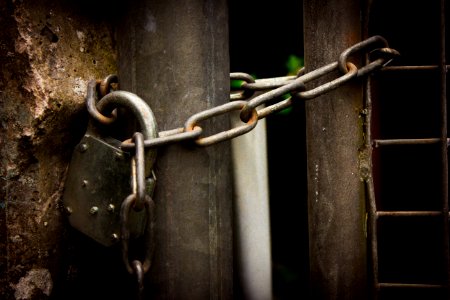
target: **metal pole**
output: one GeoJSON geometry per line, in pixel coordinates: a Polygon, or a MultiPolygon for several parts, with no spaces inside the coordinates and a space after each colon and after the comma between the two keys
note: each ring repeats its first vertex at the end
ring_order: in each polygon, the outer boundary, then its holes
{"type": "Polygon", "coordinates": [[[440,0],[440,59],[439,63],[440,77],[440,91],[441,113],[441,148],[442,188],[442,203],[443,241],[444,263],[446,270],[447,287],[446,294],[448,298],[450,295],[450,259],[449,230],[449,202],[448,198],[449,194],[448,185],[448,181],[449,177],[448,172],[448,140],[447,99],[447,81],[446,48],[446,0],[440,0]]]}
{"type": "MultiPolygon", "coordinates": [[[[367,299],[366,266],[365,209],[364,190],[359,171],[358,150],[363,145],[361,120],[359,114],[363,107],[363,96],[361,83],[352,83],[314,100],[306,103],[307,131],[308,185],[311,285],[312,299],[367,299]]],[[[361,18],[360,1],[336,0],[324,1],[304,0],[304,18],[305,62],[307,71],[323,65],[324,63],[336,60],[340,52],[352,44],[361,40],[361,18]]]]}
{"type": "MultiPolygon", "coordinates": [[[[226,142],[206,148],[201,148],[189,145],[173,145],[158,149],[156,168],[157,184],[154,198],[156,205],[156,246],[154,263],[145,281],[146,299],[232,299],[232,193],[230,143],[226,142]]],[[[208,107],[213,107],[228,101],[229,97],[228,18],[226,1],[170,0],[166,1],[135,1],[127,6],[126,17],[118,24],[117,35],[119,55],[119,74],[121,89],[130,90],[143,98],[151,107],[157,120],[160,131],[183,126],[187,117],[208,107]]],[[[228,120],[216,119],[204,127],[216,131],[228,127],[228,120]]]]}
{"type": "MultiPolygon", "coordinates": [[[[235,233],[236,272],[242,292],[243,299],[250,300],[272,300],[272,280],[271,247],[269,211],[269,199],[267,163],[266,128],[266,120],[260,120],[256,128],[251,132],[232,140],[233,168],[235,195],[235,207],[234,211],[235,233]]],[[[241,122],[237,115],[231,122],[237,124],[241,122]]]]}

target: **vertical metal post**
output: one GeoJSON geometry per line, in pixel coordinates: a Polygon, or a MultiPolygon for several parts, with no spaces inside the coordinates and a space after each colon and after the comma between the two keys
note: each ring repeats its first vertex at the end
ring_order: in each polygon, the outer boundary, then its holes
{"type": "MultiPolygon", "coordinates": [[[[155,195],[157,226],[154,263],[147,277],[145,289],[148,296],[157,299],[232,299],[232,187],[230,167],[230,144],[226,142],[206,148],[201,148],[188,145],[173,145],[158,149],[156,168],[157,184],[155,195]]],[[[182,126],[189,116],[208,107],[217,106],[229,100],[228,17],[226,1],[169,0],[165,1],[134,1],[128,6],[125,17],[118,25],[117,36],[119,55],[119,72],[121,88],[135,92],[149,103],[154,113],[161,131],[182,126]]],[[[204,125],[215,133],[229,125],[227,119],[216,119],[204,125]]]]}
{"type": "MultiPolygon", "coordinates": [[[[250,300],[272,300],[272,276],[269,208],[269,200],[267,162],[266,129],[266,120],[260,120],[256,128],[251,132],[232,140],[233,168],[235,195],[235,212],[234,219],[235,224],[236,272],[242,292],[243,299],[250,300]]],[[[240,120],[237,115],[231,122],[239,125],[240,120]]]]}
{"type": "MultiPolygon", "coordinates": [[[[308,203],[312,299],[367,299],[367,268],[365,228],[366,216],[364,190],[359,171],[358,150],[363,145],[361,120],[359,115],[363,106],[363,95],[361,83],[356,82],[306,103],[308,176],[308,203]]],[[[352,44],[360,41],[362,33],[360,1],[336,0],[326,1],[304,0],[304,16],[305,64],[307,71],[323,65],[328,62],[337,60],[340,52],[352,44]]]]}
{"type": "Polygon", "coordinates": [[[450,290],[450,262],[449,230],[449,205],[448,198],[449,194],[448,189],[448,152],[447,139],[448,135],[447,120],[447,77],[446,54],[446,0],[440,0],[440,57],[439,61],[440,79],[441,120],[441,138],[442,184],[442,210],[443,216],[442,220],[443,224],[443,247],[447,279],[447,296],[450,295],[449,288],[450,290]]]}
{"type": "MultiPolygon", "coordinates": [[[[371,295],[371,299],[378,300],[379,292],[379,270],[378,247],[378,243],[377,208],[375,197],[374,181],[373,176],[369,176],[366,180],[365,186],[367,198],[367,210],[368,214],[367,221],[367,234],[370,247],[368,247],[369,265],[370,263],[368,278],[369,283],[368,290],[371,295]]],[[[364,82],[364,96],[366,113],[365,136],[365,151],[367,151],[367,156],[371,161],[373,152],[372,145],[372,122],[373,106],[371,77],[369,75],[364,82]]],[[[363,37],[364,39],[368,38],[370,7],[370,0],[366,0],[364,4],[365,11],[363,17],[363,37]]],[[[372,161],[368,162],[368,163],[372,172],[372,161]]],[[[366,57],[366,64],[368,61],[368,57],[366,57]]]]}

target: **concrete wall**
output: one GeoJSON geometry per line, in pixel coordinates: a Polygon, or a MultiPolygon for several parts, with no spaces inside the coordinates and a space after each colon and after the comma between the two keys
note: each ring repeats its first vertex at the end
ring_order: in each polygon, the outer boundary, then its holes
{"type": "Polygon", "coordinates": [[[88,118],[83,104],[88,79],[100,78],[115,71],[116,61],[113,34],[105,16],[110,15],[106,5],[95,7],[82,1],[31,1],[0,1],[0,116],[0,299],[45,299],[60,286],[61,282],[69,280],[77,271],[77,266],[67,261],[62,265],[62,258],[71,251],[70,242],[66,239],[68,227],[64,220],[61,199],[65,173],[73,148],[83,133],[88,118]]]}

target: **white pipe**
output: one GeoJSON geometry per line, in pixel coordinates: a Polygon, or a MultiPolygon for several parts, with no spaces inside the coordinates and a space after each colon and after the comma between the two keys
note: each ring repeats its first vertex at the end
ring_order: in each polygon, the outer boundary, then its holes
{"type": "MultiPolygon", "coordinates": [[[[236,247],[238,275],[244,298],[250,300],[268,300],[272,299],[271,243],[270,236],[269,203],[267,161],[266,128],[265,120],[260,120],[253,131],[232,140],[232,146],[235,200],[235,221],[236,247]]],[[[234,124],[241,122],[236,116],[230,121],[234,124]]]]}

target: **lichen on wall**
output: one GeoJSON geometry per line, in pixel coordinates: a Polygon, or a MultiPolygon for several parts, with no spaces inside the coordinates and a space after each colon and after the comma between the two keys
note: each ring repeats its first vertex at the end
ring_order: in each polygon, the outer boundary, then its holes
{"type": "Polygon", "coordinates": [[[100,11],[90,8],[84,1],[0,1],[0,62],[1,66],[0,79],[0,299],[47,299],[55,286],[67,276],[61,265],[66,224],[61,204],[61,197],[64,186],[64,177],[70,158],[72,150],[84,132],[88,118],[84,105],[84,98],[87,80],[101,78],[116,71],[116,56],[112,26],[107,18],[101,16],[100,11]]]}

